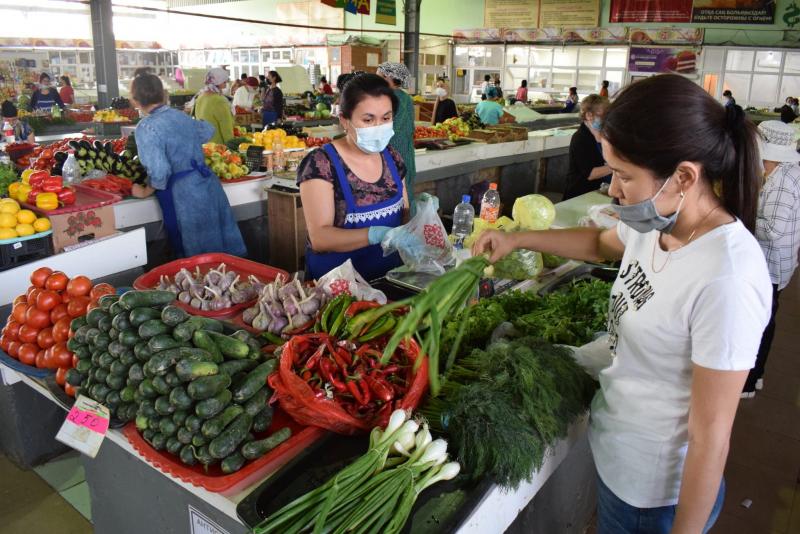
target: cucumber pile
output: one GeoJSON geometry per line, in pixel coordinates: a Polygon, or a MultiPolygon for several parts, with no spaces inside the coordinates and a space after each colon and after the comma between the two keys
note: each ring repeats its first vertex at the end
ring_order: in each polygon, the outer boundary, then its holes
{"type": "MultiPolygon", "coordinates": [[[[146,170],[136,155],[126,149],[122,154],[117,154],[113,148],[113,143],[97,141],[91,143],[86,140],[74,140],[69,142],[69,146],[74,150],[75,157],[79,164],[82,176],[92,170],[102,170],[115,175],[126,178],[137,184],[145,184],[147,176],[146,170]]],[[[61,161],[56,157],[57,164],[61,161]]]]}
{"type": "Polygon", "coordinates": [[[66,380],[83,394],[108,406],[113,417],[126,422],[134,420],[145,440],[157,450],[164,450],[179,457],[187,465],[200,464],[207,468],[218,463],[223,473],[237,472],[247,461],[258,458],[290,437],[290,428],[284,428],[263,439],[256,439],[254,434],[262,434],[270,427],[273,409],[267,403],[272,393],[265,380],[277,367],[277,359],[261,353],[261,343],[243,329],[229,336],[223,334],[223,323],[209,318],[192,316],[174,305],[175,295],[168,291],[151,290],[147,291],[130,291],[121,296],[109,295],[100,298],[99,307],[71,323],[73,334],[67,345],[79,358],[78,365],[67,373],[66,380]]]}

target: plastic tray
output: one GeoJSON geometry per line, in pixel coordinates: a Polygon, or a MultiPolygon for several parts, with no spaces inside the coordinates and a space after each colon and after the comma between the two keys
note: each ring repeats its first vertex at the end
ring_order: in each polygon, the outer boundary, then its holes
{"type": "Polygon", "coordinates": [[[33,211],[50,216],[78,212],[90,209],[95,209],[100,207],[118,202],[123,199],[121,196],[113,193],[102,191],[78,184],[75,186],[76,202],[71,205],[52,210],[43,210],[33,205],[26,203],[21,203],[27,208],[33,211]]]}
{"type": "Polygon", "coordinates": [[[52,229],[32,235],[4,240],[0,240],[0,271],[17,267],[36,260],[51,256],[53,253],[53,246],[51,237],[52,229]]]}
{"type": "Polygon", "coordinates": [[[0,363],[1,363],[14,370],[33,378],[43,378],[55,374],[56,370],[55,369],[39,368],[24,364],[18,360],[11,357],[11,356],[0,350],[0,363]]]}
{"type": "MultiPolygon", "coordinates": [[[[240,502],[237,508],[237,515],[244,524],[251,529],[269,515],[303,494],[323,484],[340,470],[368,450],[368,437],[348,437],[330,434],[307,449],[256,488],[240,502]]],[[[474,509],[481,503],[493,486],[489,477],[474,481],[464,474],[451,480],[438,483],[424,490],[419,496],[412,509],[409,519],[401,533],[406,534],[413,532],[456,532],[466,521],[474,509]],[[458,491],[461,497],[456,506],[436,506],[437,502],[442,503],[447,495],[458,491]]]]}
{"type": "MultiPolygon", "coordinates": [[[[55,401],[60,407],[66,411],[69,411],[75,403],[75,398],[69,396],[62,387],[57,384],[54,375],[49,375],[39,380],[41,381],[52,395],[55,401]]],[[[128,423],[112,417],[109,422],[109,428],[114,429],[119,429],[123,427],[128,423]]]]}
{"type": "Polygon", "coordinates": [[[210,491],[228,494],[235,494],[276,471],[293,458],[324,436],[328,432],[320,428],[300,426],[279,408],[275,408],[272,423],[267,431],[256,434],[256,439],[262,439],[287,425],[292,431],[292,436],[287,440],[264,456],[248,463],[239,471],[229,474],[223,474],[218,465],[212,466],[207,473],[201,465],[188,466],[182,463],[179,458],[165,451],[156,451],[144,439],[133,424],[128,425],[122,430],[123,434],[137,451],[150,463],[163,472],[188,483],[205,488],[210,491]]]}
{"type": "MultiPolygon", "coordinates": [[[[183,268],[193,272],[197,266],[203,274],[214,268],[218,267],[221,263],[225,263],[227,268],[236,272],[245,278],[249,275],[253,275],[265,282],[273,281],[280,275],[289,279],[289,275],[286,271],[223,253],[209,253],[173,261],[160,266],[138,277],[133,283],[133,287],[139,290],[150,289],[157,286],[162,275],[173,276],[183,268]]],[[[241,311],[253,305],[257,300],[253,300],[220,310],[214,311],[202,311],[178,301],[176,304],[193,315],[215,318],[228,318],[241,311]]]]}

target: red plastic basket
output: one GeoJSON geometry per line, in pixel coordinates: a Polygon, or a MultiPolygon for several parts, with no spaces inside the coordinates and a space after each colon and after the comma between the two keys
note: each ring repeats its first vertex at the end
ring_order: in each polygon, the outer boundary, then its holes
{"type": "Polygon", "coordinates": [[[293,431],[290,438],[260,458],[245,464],[241,470],[230,474],[224,474],[218,465],[212,466],[207,473],[201,465],[188,466],[182,463],[179,458],[165,451],[156,451],[144,439],[133,424],[126,425],[122,431],[135,450],[147,461],[163,472],[190,484],[201,487],[213,492],[228,494],[235,494],[273,473],[313,443],[322,438],[328,431],[317,427],[302,426],[295,422],[280,408],[276,408],[271,425],[267,431],[255,435],[257,439],[262,439],[284,427],[288,427],[293,431]]]}
{"type": "Polygon", "coordinates": [[[122,197],[113,193],[102,191],[78,184],[75,187],[76,200],[74,204],[51,210],[45,210],[38,208],[34,205],[22,202],[23,206],[37,213],[50,216],[78,212],[90,209],[96,209],[100,207],[115,203],[121,201],[122,197]]]}
{"type": "MultiPolygon", "coordinates": [[[[139,290],[150,289],[157,286],[162,275],[173,276],[183,268],[193,272],[198,267],[203,274],[223,263],[230,269],[245,278],[250,275],[254,275],[265,283],[275,280],[279,275],[288,279],[289,275],[286,271],[223,253],[209,253],[173,261],[155,268],[137,278],[133,283],[133,287],[139,290]]],[[[203,311],[178,301],[176,304],[191,314],[214,318],[228,318],[254,304],[256,299],[217,311],[203,311]]]]}

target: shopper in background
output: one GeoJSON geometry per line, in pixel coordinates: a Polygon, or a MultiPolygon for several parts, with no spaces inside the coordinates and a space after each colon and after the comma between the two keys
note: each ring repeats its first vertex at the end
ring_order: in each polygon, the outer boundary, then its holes
{"type": "Polygon", "coordinates": [[[441,123],[450,118],[458,118],[458,113],[457,106],[453,100],[448,97],[448,91],[444,80],[437,80],[436,87],[434,91],[436,98],[432,112],[433,121],[431,122],[435,125],[441,123]]]}
{"type": "Polygon", "coordinates": [[[59,78],[61,85],[61,87],[59,91],[59,95],[62,101],[66,105],[71,105],[75,103],[74,96],[74,91],[72,87],[70,78],[67,76],[62,76],[59,78]]]}
{"type": "Polygon", "coordinates": [[[800,251],[800,162],[800,154],[796,151],[795,128],[778,121],[764,121],[758,127],[763,139],[760,145],[766,180],[760,191],[755,232],[756,237],[766,257],[772,285],[772,313],[762,337],[755,364],[749,374],[742,393],[742,398],[752,398],[757,390],[762,390],[765,367],[775,332],[775,319],[778,308],[778,299],[781,292],[788,284],[797,268],[800,251]]]}
{"type": "Polygon", "coordinates": [[[736,105],[736,102],[732,95],[732,92],[729,90],[725,90],[723,93],[723,102],[726,107],[732,106],[736,105]]]}
{"type": "Polygon", "coordinates": [[[318,86],[318,89],[320,93],[328,95],[333,95],[333,90],[331,86],[328,82],[325,76],[321,76],[318,86]]]}
{"type": "Polygon", "coordinates": [[[565,105],[563,111],[565,113],[570,113],[574,112],[576,106],[578,105],[579,99],[576,87],[570,87],[567,99],[566,98],[565,105]]]}
{"type": "Polygon", "coordinates": [[[598,533],[705,533],[717,519],[724,499],[723,473],[728,453],[730,435],[742,388],[755,361],[761,335],[770,315],[772,291],[765,258],[751,232],[755,229],[759,186],[761,181],[756,129],[739,106],[723,108],[696,83],[679,75],[666,74],[648,78],[627,87],[608,108],[602,127],[603,154],[614,172],[610,192],[620,202],[616,209],[621,222],[613,229],[581,228],[535,232],[484,232],[474,247],[475,255],[489,251],[493,262],[518,247],[589,261],[621,261],[620,273],[612,288],[609,321],[611,360],[599,373],[599,388],[592,403],[589,439],[598,473],[598,533]],[[713,193],[716,182],[722,183],[722,198],[713,193]]]}
{"type": "Polygon", "coordinates": [[[611,183],[611,170],[605,162],[602,149],[600,134],[603,118],[609,106],[609,102],[607,98],[594,94],[586,97],[582,100],[580,108],[581,125],[571,138],[569,152],[569,163],[563,201],[598,189],[603,182],[611,183]]]}
{"type": "Polygon", "coordinates": [[[780,120],[784,123],[788,124],[792,122],[798,118],[797,108],[794,105],[794,97],[787,97],[783,106],[779,108],[774,108],[774,111],[780,113],[780,120]]]}
{"type": "Polygon", "coordinates": [[[496,88],[494,87],[490,87],[486,99],[478,103],[474,111],[478,116],[483,124],[488,125],[498,125],[505,112],[503,108],[498,102],[500,97],[496,88]]]}
{"type": "Polygon", "coordinates": [[[254,77],[247,77],[244,84],[235,91],[232,103],[232,108],[235,115],[236,111],[236,106],[247,110],[252,111],[254,106],[254,101],[259,85],[258,80],[254,77]]]}
{"type": "Polygon", "coordinates": [[[267,77],[267,87],[261,92],[262,112],[262,123],[264,127],[283,119],[284,107],[284,97],[282,92],[278,85],[283,80],[277,72],[273,70],[268,72],[267,77]]]}
{"type": "Polygon", "coordinates": [[[51,78],[47,73],[41,73],[39,80],[39,87],[33,93],[30,100],[29,107],[29,111],[38,111],[36,110],[50,111],[54,106],[58,106],[63,110],[65,107],[57,91],[51,84],[51,78]]]}
{"type": "Polygon", "coordinates": [[[414,105],[410,96],[403,89],[407,84],[410,73],[405,65],[401,63],[384,62],[378,66],[377,74],[385,79],[394,92],[398,101],[393,120],[394,135],[389,143],[401,156],[406,168],[404,184],[408,198],[412,216],[416,210],[414,198],[414,190],[416,174],[415,153],[413,144],[414,124],[414,105]]]}
{"type": "Polygon", "coordinates": [[[599,96],[607,98],[609,98],[609,81],[604,79],[601,83],[601,87],[599,91],[599,96]]]}
{"type": "Polygon", "coordinates": [[[153,74],[152,70],[150,67],[144,66],[143,67],[139,67],[134,70],[133,78],[134,77],[135,78],[141,75],[146,74],[153,74]]]}
{"type": "Polygon", "coordinates": [[[527,87],[528,83],[527,80],[522,80],[520,87],[518,88],[515,96],[515,100],[520,102],[527,103],[528,99],[528,91],[527,87]]]}
{"type": "Polygon", "coordinates": [[[493,84],[501,98],[504,96],[502,90],[500,78],[498,74],[495,74],[494,77],[493,84]]]}
{"type": "Polygon", "coordinates": [[[297,175],[309,239],[306,249],[306,268],[311,278],[318,278],[349,259],[353,261],[355,269],[368,281],[378,278],[401,263],[397,253],[385,258],[380,243],[388,230],[402,224],[408,201],[403,182],[406,167],[399,152],[388,144],[393,134],[393,115],[399,104],[395,93],[382,78],[373,74],[363,74],[348,81],[342,90],[340,122],[346,132],[345,136],[309,153],[300,164],[297,175]]]}
{"type": "Polygon", "coordinates": [[[480,88],[480,92],[482,96],[487,96],[489,88],[492,84],[491,82],[492,78],[489,74],[484,75],[484,80],[481,84],[480,88]]]}
{"type": "Polygon", "coordinates": [[[234,123],[230,103],[223,93],[229,79],[229,74],[224,68],[212,68],[206,73],[205,86],[195,98],[193,109],[193,115],[198,119],[206,121],[214,127],[214,135],[209,141],[220,144],[224,144],[234,137],[233,132],[234,123]]]}
{"type": "Polygon", "coordinates": [[[340,101],[342,92],[344,87],[348,81],[354,77],[354,73],[344,73],[337,76],[336,84],[337,94],[331,107],[331,115],[334,117],[338,117],[340,114],[340,101]]]}
{"type": "Polygon", "coordinates": [[[216,134],[214,127],[205,121],[191,119],[187,114],[163,104],[164,88],[159,78],[151,73],[135,77],[131,84],[131,96],[134,104],[146,116],[137,124],[135,135],[139,157],[148,174],[148,186],[133,185],[133,195],[142,199],[155,193],[162,210],[164,226],[175,257],[187,257],[203,253],[222,252],[243,257],[247,252],[242,237],[219,178],[206,166],[202,146],[216,134]]]}
{"type": "Polygon", "coordinates": [[[247,73],[242,73],[239,79],[236,80],[232,85],[230,89],[230,93],[233,97],[238,90],[238,89],[245,86],[248,75],[247,73]]]}
{"type": "Polygon", "coordinates": [[[263,90],[264,89],[266,89],[268,84],[267,85],[266,76],[264,75],[258,75],[259,83],[259,88],[263,90]]]}
{"type": "Polygon", "coordinates": [[[14,131],[14,137],[17,142],[22,142],[35,143],[34,133],[27,122],[18,118],[18,108],[10,101],[7,100],[2,102],[0,109],[0,127],[6,122],[10,124],[14,131]]]}

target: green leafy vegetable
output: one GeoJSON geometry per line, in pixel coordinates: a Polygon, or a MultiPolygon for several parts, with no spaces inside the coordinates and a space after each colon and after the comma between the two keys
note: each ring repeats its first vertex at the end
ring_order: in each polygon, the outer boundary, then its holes
{"type": "Polygon", "coordinates": [[[0,197],[4,197],[7,196],[9,183],[10,184],[18,180],[20,180],[15,170],[13,165],[9,164],[0,164],[0,197]]]}

